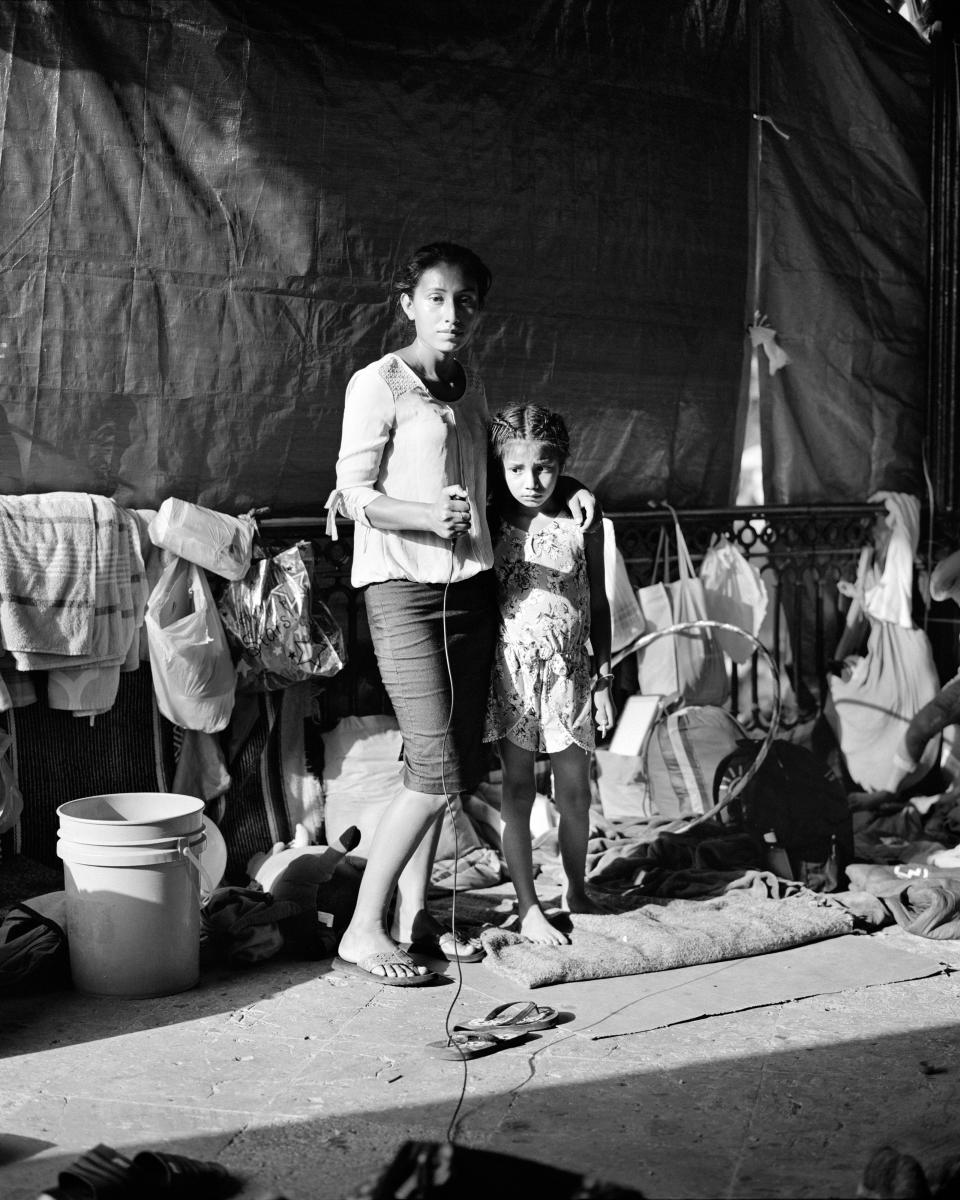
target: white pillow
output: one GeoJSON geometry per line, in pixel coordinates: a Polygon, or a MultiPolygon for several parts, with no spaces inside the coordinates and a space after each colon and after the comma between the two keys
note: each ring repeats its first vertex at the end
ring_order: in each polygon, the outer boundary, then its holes
{"type": "Polygon", "coordinates": [[[366,859],[379,818],[389,803],[403,791],[402,738],[395,718],[385,714],[362,717],[352,716],[342,718],[333,729],[324,735],[324,834],[327,845],[336,845],[341,834],[353,824],[360,831],[361,841],[350,855],[366,859]]]}

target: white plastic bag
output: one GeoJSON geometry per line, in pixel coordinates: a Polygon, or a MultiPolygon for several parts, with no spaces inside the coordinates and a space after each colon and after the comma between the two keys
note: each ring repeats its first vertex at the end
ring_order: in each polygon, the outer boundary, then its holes
{"type": "Polygon", "coordinates": [[[185,728],[211,733],[224,729],[229,722],[234,706],[236,675],[223,626],[203,570],[181,558],[176,558],[165,568],[148,600],[145,619],[154,687],[160,712],[174,723],[185,728]]]}
{"type": "MultiPolygon", "coordinates": [[[[759,573],[736,546],[727,537],[716,537],[707,550],[701,563],[700,578],[702,583],[707,616],[711,619],[734,625],[757,637],[760,631],[767,609],[768,600],[766,587],[759,573]]],[[[747,663],[752,656],[754,648],[751,642],[732,633],[719,631],[716,636],[725,653],[736,663],[747,663]]]]}
{"type": "Polygon", "coordinates": [[[380,818],[393,800],[403,794],[402,738],[396,719],[390,715],[344,716],[332,730],[324,734],[324,834],[327,845],[334,845],[347,828],[355,826],[361,835],[359,844],[352,852],[355,857],[366,859],[380,818]]]}
{"type": "MultiPolygon", "coordinates": [[[[660,638],[637,652],[639,691],[647,695],[681,695],[686,703],[722,705],[729,695],[729,681],[722,651],[713,631],[689,631],[660,638]]],[[[677,546],[678,580],[671,582],[654,582],[638,589],[638,599],[648,634],[673,625],[707,619],[702,582],[696,575],[679,521],[674,513],[674,534],[677,546]]],[[[658,573],[660,550],[654,568],[654,579],[658,573]]],[[[665,565],[669,558],[668,553],[663,556],[665,565]]]]}

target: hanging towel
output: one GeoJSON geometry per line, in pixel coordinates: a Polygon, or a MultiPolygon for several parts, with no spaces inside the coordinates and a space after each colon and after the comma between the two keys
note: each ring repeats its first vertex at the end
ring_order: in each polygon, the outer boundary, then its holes
{"type": "Polygon", "coordinates": [[[16,653],[45,653],[69,656],[88,654],[92,648],[96,601],[96,526],[92,496],[80,493],[56,492],[47,495],[0,496],[0,641],[5,648],[16,653]]]}
{"type": "Polygon", "coordinates": [[[148,596],[138,523],[133,513],[120,507],[107,497],[83,496],[92,507],[93,517],[87,530],[91,545],[94,568],[93,603],[90,612],[90,630],[83,649],[59,649],[49,633],[33,648],[12,649],[18,670],[48,670],[56,668],[77,668],[92,665],[122,665],[131,649],[131,645],[143,621],[148,596]]]}

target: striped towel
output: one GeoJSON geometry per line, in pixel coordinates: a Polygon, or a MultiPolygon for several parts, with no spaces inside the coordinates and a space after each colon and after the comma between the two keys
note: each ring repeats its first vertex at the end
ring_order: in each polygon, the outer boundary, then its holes
{"type": "MultiPolygon", "coordinates": [[[[136,516],[108,498],[68,493],[53,493],[53,497],[66,497],[87,503],[93,515],[86,532],[93,561],[93,593],[84,637],[69,642],[70,649],[62,649],[65,639],[51,636],[48,619],[46,637],[34,646],[10,647],[19,670],[47,670],[58,667],[78,667],[96,664],[123,664],[143,619],[147,596],[147,584],[136,516]]],[[[77,546],[75,561],[81,561],[82,551],[77,546]]],[[[5,636],[5,630],[0,616],[0,637],[5,636]]],[[[47,501],[52,497],[33,497],[47,501]]]]}
{"type": "Polygon", "coordinates": [[[0,642],[8,651],[76,656],[90,653],[93,643],[96,605],[97,533],[93,497],[83,493],[55,492],[46,495],[0,496],[0,642]]]}

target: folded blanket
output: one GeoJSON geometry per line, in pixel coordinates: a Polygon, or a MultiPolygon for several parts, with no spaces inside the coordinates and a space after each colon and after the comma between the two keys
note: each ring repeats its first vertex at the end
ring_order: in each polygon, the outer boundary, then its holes
{"type": "Polygon", "coordinates": [[[854,919],[850,913],[821,896],[806,891],[782,900],[757,900],[755,892],[735,891],[721,897],[702,900],[651,900],[641,908],[624,914],[572,915],[571,945],[542,947],[501,929],[487,929],[480,936],[487,954],[483,965],[519,985],[532,988],[558,983],[646,973],[776,951],[853,931],[854,919]]]}

